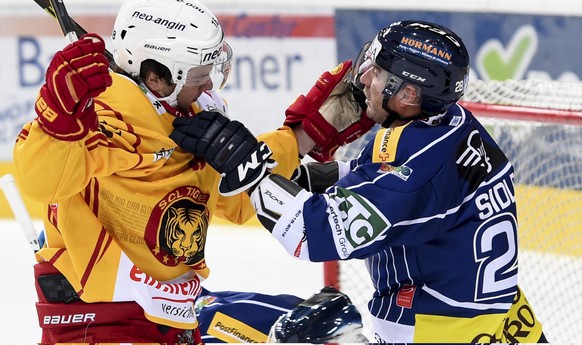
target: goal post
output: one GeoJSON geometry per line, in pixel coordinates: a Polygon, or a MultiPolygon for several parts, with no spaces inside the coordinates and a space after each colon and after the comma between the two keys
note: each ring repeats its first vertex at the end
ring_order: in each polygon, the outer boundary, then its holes
{"type": "MultiPolygon", "coordinates": [[[[526,295],[551,342],[571,343],[582,340],[582,295],[578,292],[582,282],[582,83],[532,80],[484,81],[473,81],[460,103],[474,114],[484,125],[514,165],[519,229],[519,284],[526,295]]],[[[370,277],[362,260],[348,260],[324,264],[325,283],[333,285],[348,295],[363,315],[365,332],[368,337],[372,336],[367,304],[373,293],[370,277]]],[[[341,160],[355,158],[365,143],[372,138],[373,133],[368,133],[365,137],[339,149],[335,159],[341,160]]]]}

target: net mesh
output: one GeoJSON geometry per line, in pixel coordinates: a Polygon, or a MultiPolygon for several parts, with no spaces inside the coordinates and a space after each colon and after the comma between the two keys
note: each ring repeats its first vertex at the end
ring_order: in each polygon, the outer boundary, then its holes
{"type": "Polygon", "coordinates": [[[570,83],[554,81],[532,80],[519,80],[493,81],[471,80],[470,85],[466,91],[462,101],[469,102],[502,105],[520,106],[530,108],[553,109],[576,111],[582,111],[582,83],[570,83]]]}

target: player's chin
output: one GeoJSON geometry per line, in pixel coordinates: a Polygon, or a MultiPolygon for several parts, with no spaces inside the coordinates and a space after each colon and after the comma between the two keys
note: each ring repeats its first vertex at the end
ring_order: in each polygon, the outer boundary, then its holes
{"type": "Polygon", "coordinates": [[[380,124],[384,122],[388,115],[389,114],[385,111],[379,111],[372,106],[368,106],[366,113],[368,117],[376,123],[380,124]]]}
{"type": "Polygon", "coordinates": [[[190,111],[191,107],[192,109],[192,104],[196,102],[200,96],[200,94],[199,93],[194,96],[188,97],[178,97],[178,106],[181,110],[186,111],[190,111]]]}
{"type": "Polygon", "coordinates": [[[204,90],[202,88],[198,87],[183,86],[179,93],[178,92],[177,99],[179,106],[188,105],[188,106],[192,103],[196,102],[201,95],[204,90]]]}

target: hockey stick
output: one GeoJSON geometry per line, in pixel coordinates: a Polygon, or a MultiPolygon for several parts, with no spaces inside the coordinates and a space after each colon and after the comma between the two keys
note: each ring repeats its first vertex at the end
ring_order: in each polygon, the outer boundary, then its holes
{"type": "Polygon", "coordinates": [[[62,0],[50,0],[54,13],[64,35],[66,40],[70,43],[77,41],[80,36],[78,36],[76,31],[76,27],[72,19],[68,14],[67,10],[62,0]]]}
{"type": "MultiPolygon", "coordinates": [[[[69,16],[63,0],[34,0],[37,4],[56,20],[58,21],[60,27],[68,42],[73,42],[88,32],[72,18],[69,16]]],[[[116,70],[117,65],[114,60],[113,56],[107,49],[104,54],[110,63],[110,67],[112,70],[116,70]]]]}
{"type": "Polygon", "coordinates": [[[0,189],[2,189],[16,219],[20,225],[23,233],[31,248],[35,252],[41,248],[38,241],[38,235],[32,221],[15,183],[14,178],[10,173],[0,177],[0,189]]]}

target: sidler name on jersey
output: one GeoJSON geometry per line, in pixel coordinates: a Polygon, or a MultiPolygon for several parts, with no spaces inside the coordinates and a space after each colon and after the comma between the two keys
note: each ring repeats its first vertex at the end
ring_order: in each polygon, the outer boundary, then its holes
{"type": "Polygon", "coordinates": [[[500,181],[483,193],[479,194],[475,199],[476,206],[481,211],[479,214],[479,218],[484,220],[500,212],[515,203],[515,195],[510,185],[513,186],[514,175],[512,172],[509,176],[510,180],[508,184],[507,178],[500,181]]]}

